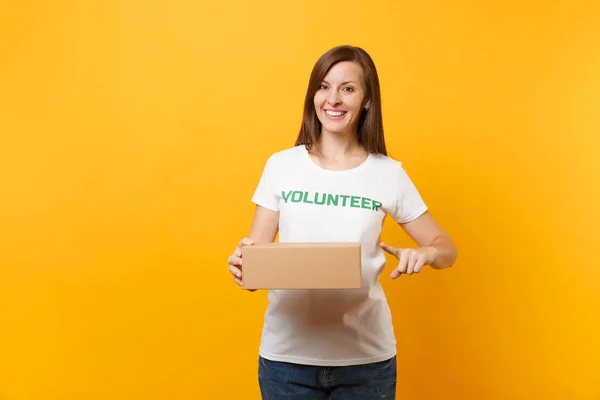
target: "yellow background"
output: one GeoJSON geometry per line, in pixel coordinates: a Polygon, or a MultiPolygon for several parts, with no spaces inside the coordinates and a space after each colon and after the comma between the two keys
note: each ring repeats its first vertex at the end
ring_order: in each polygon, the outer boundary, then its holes
{"type": "MultiPolygon", "coordinates": [[[[116,1],[22,1],[3,4],[0,22],[0,400],[141,399],[258,399],[257,351],[266,293],[245,293],[232,283],[225,261],[241,237],[247,234],[253,209],[250,199],[267,156],[292,145],[298,132],[305,90],[312,65],[323,52],[339,43],[362,46],[373,56],[380,73],[388,148],[403,163],[443,227],[454,237],[460,252],[457,267],[389,280],[390,265],[382,277],[393,311],[399,351],[398,391],[400,399],[600,399],[600,269],[598,237],[600,186],[600,7],[596,1],[347,1],[343,2],[301,1],[116,1]]],[[[386,222],[383,240],[400,246],[412,245],[397,225],[386,222]]]]}

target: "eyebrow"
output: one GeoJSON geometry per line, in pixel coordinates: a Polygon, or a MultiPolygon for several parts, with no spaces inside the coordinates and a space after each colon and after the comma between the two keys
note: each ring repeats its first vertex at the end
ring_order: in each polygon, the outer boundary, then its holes
{"type": "MultiPolygon", "coordinates": [[[[352,81],[345,81],[341,83],[341,85],[345,85],[351,83],[356,84],[356,82],[352,81]]],[[[330,83],[325,80],[324,80],[321,82],[329,84],[330,83]]]]}

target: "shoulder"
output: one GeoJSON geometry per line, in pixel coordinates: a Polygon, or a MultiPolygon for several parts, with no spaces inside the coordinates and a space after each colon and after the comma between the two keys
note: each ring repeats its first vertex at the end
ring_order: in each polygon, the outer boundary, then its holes
{"type": "Polygon", "coordinates": [[[373,155],[373,164],[376,169],[374,172],[382,176],[384,176],[387,181],[393,183],[392,186],[398,190],[403,191],[414,186],[413,182],[401,161],[392,158],[381,154],[373,155]]]}
{"type": "Polygon", "coordinates": [[[385,155],[381,154],[371,154],[372,161],[372,165],[376,168],[380,170],[380,172],[386,173],[397,176],[399,174],[403,174],[405,173],[402,161],[397,160],[385,155]]]}
{"type": "Polygon", "coordinates": [[[289,148],[279,150],[273,153],[268,157],[267,161],[267,165],[271,166],[276,165],[281,166],[279,165],[286,164],[296,162],[300,157],[304,156],[306,151],[304,145],[300,145],[289,148]]]}

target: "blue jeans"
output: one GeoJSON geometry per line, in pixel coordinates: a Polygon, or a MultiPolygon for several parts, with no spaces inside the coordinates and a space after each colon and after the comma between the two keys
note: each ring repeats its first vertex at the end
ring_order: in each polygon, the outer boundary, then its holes
{"type": "Polygon", "coordinates": [[[344,400],[395,399],[396,385],[396,356],[385,361],[361,365],[332,367],[311,366],[267,360],[259,356],[259,366],[258,373],[260,389],[263,400],[282,400],[286,399],[303,400],[344,400]]]}

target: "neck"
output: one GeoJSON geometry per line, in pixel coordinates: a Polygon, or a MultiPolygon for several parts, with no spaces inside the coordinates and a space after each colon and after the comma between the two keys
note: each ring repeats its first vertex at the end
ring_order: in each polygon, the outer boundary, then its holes
{"type": "Polygon", "coordinates": [[[342,133],[332,133],[325,130],[322,130],[321,134],[316,150],[323,156],[327,158],[334,158],[342,157],[354,154],[358,152],[364,152],[364,150],[358,141],[356,132],[342,133]]]}

